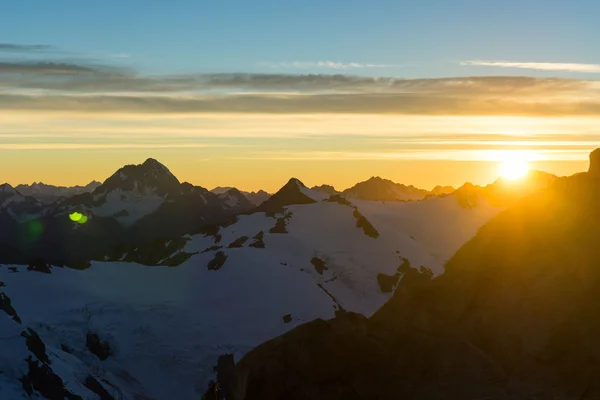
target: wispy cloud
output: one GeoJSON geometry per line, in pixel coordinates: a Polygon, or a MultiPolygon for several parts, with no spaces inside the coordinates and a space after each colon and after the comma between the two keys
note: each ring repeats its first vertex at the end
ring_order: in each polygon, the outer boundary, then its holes
{"type": "Polygon", "coordinates": [[[0,43],[0,52],[23,53],[34,52],[42,52],[54,49],[53,46],[36,44],[32,45],[17,44],[11,43],[0,43]]]}
{"type": "Polygon", "coordinates": [[[484,145],[480,149],[450,149],[443,147],[428,149],[388,151],[301,151],[291,150],[287,151],[259,152],[249,155],[242,155],[230,158],[241,160],[297,161],[374,161],[419,160],[474,161],[500,161],[506,158],[506,151],[515,152],[521,152],[533,161],[552,159],[553,160],[585,160],[591,148],[583,149],[526,150],[496,149],[491,150],[484,145]]]}
{"type": "Polygon", "coordinates": [[[172,149],[195,148],[202,148],[219,147],[198,143],[161,143],[155,144],[133,143],[49,143],[0,143],[0,150],[50,150],[99,149],[172,149]]]}
{"type": "Polygon", "coordinates": [[[0,109],[9,110],[68,111],[85,113],[186,114],[219,113],[264,114],[358,114],[417,115],[484,115],[547,116],[572,115],[589,116],[600,115],[600,96],[589,100],[552,98],[557,93],[547,92],[549,98],[543,98],[544,92],[540,92],[538,98],[529,96],[496,96],[466,94],[459,91],[453,93],[361,93],[339,94],[272,94],[266,93],[252,94],[210,95],[184,96],[175,94],[169,96],[145,95],[135,95],[76,94],[60,95],[53,94],[33,95],[8,94],[0,95],[0,109]]]}
{"type": "Polygon", "coordinates": [[[346,62],[324,61],[293,61],[289,62],[267,63],[263,64],[272,68],[301,69],[335,69],[339,70],[352,69],[377,68],[385,68],[394,67],[397,65],[389,64],[363,63],[355,62],[346,62]]]}
{"type": "MultiPolygon", "coordinates": [[[[365,77],[340,72],[333,74],[256,74],[246,73],[155,75],[144,75],[126,68],[98,63],[38,61],[15,61],[0,61],[0,110],[73,111],[83,113],[185,114],[204,113],[285,114],[345,114],[460,115],[592,115],[600,113],[600,82],[570,79],[490,76],[429,79],[403,79],[395,77],[365,77]]],[[[336,69],[355,68],[354,64],[322,62],[336,69]]],[[[355,64],[366,66],[377,64],[355,64]]]]}
{"type": "Polygon", "coordinates": [[[586,73],[600,73],[600,64],[568,63],[538,62],[522,62],[482,60],[471,60],[459,63],[464,66],[485,66],[490,67],[513,68],[538,70],[549,71],[560,71],[586,73]]]}

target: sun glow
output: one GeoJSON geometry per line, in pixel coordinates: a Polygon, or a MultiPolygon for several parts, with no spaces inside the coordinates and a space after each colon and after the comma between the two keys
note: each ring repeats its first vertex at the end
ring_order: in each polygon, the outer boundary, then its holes
{"type": "Polygon", "coordinates": [[[499,166],[499,175],[503,178],[509,180],[516,180],[522,178],[528,174],[529,168],[529,163],[527,158],[523,154],[515,153],[508,153],[503,156],[499,166]]]}

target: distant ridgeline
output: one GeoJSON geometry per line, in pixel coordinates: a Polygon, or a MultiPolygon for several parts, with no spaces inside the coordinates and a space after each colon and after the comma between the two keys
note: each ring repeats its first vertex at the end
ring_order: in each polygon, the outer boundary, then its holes
{"type": "MultiPolygon", "coordinates": [[[[102,183],[93,182],[84,187],[60,188],[42,184],[20,185],[18,190],[7,184],[0,185],[0,263],[28,263],[41,259],[53,264],[82,267],[92,260],[126,260],[154,265],[165,263],[172,265],[188,259],[177,248],[178,256],[173,259],[172,241],[187,234],[206,233],[232,223],[236,216],[262,212],[272,216],[281,213],[285,205],[332,201],[353,207],[357,226],[374,239],[379,235],[377,229],[354,203],[362,201],[394,202],[423,201],[453,195],[462,207],[470,209],[482,201],[498,207],[503,207],[530,191],[550,185],[556,177],[533,171],[528,178],[519,184],[507,183],[500,180],[485,187],[467,184],[455,191],[450,187],[437,187],[430,191],[395,183],[378,177],[373,177],[342,192],[337,192],[333,186],[323,185],[310,189],[294,177],[272,196],[265,192],[241,192],[234,188],[218,187],[210,191],[204,188],[181,182],[163,165],[154,159],[149,159],[139,165],[125,165],[102,183]],[[145,247],[152,247],[154,251],[145,251],[145,247]]],[[[279,215],[274,231],[286,229],[284,215],[279,215]]]]}

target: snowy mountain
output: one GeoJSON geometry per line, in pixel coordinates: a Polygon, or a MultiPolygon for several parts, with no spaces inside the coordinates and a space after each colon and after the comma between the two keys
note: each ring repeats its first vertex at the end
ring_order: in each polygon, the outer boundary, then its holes
{"type": "MultiPolygon", "coordinates": [[[[93,192],[59,201],[50,217],[40,219],[43,229],[30,234],[27,247],[18,248],[29,256],[26,263],[15,261],[0,267],[0,288],[25,326],[33,329],[45,345],[50,363],[39,359],[38,364],[61,387],[83,398],[97,398],[88,390],[104,390],[117,399],[198,399],[215,376],[213,368],[220,356],[231,354],[238,360],[259,344],[315,319],[328,319],[354,312],[370,317],[390,299],[408,269],[429,277],[443,275],[445,262],[505,206],[493,205],[479,189],[469,194],[470,206],[466,208],[459,192],[412,202],[360,200],[310,189],[293,177],[280,190],[256,208],[238,212],[249,204],[242,193],[233,188],[218,194],[179,181],[153,160],[138,166],[126,166],[93,192]],[[49,257],[58,255],[78,261],[65,263],[69,268],[48,264],[49,257]],[[65,218],[76,211],[89,218],[84,224],[65,218]],[[149,212],[151,200],[161,204],[149,212]],[[136,216],[134,223],[122,218],[136,216]]],[[[29,386],[22,387],[18,378],[28,371],[27,352],[20,341],[9,344],[22,349],[13,357],[0,357],[0,371],[14,371],[0,376],[2,386],[12,395],[25,396],[29,386]]],[[[0,255],[11,254],[10,243],[0,243],[0,255]]],[[[31,390],[34,396],[47,389],[32,383],[31,390]]],[[[17,196],[16,190],[5,188],[6,196],[17,196]]]]}
{"type": "Polygon", "coordinates": [[[127,165],[116,172],[91,193],[84,193],[65,198],[60,198],[50,204],[45,204],[30,197],[23,196],[8,186],[3,189],[0,217],[4,223],[0,243],[13,249],[0,255],[0,262],[19,260],[27,263],[38,256],[55,263],[80,263],[106,251],[111,247],[121,243],[140,243],[158,237],[176,237],[201,230],[202,227],[226,220],[233,215],[250,210],[254,206],[237,191],[231,191],[224,195],[219,196],[203,188],[179,181],[164,165],[152,158],[139,165],[127,165]],[[82,217],[75,220],[70,219],[73,215],[82,217]]]}
{"type": "MultiPolygon", "coordinates": [[[[399,270],[402,278],[390,300],[370,317],[345,312],[329,320],[315,320],[261,345],[241,360],[233,374],[231,392],[245,394],[239,399],[306,399],[316,394],[326,399],[432,399],[600,399],[600,369],[595,361],[600,355],[600,325],[597,318],[600,302],[598,291],[600,254],[598,246],[600,211],[600,149],[592,153],[589,172],[556,179],[550,187],[534,191],[518,199],[479,229],[476,235],[459,249],[446,264],[445,273],[433,279],[428,272],[404,267],[399,270]]],[[[452,195],[410,204],[447,201],[452,195]]],[[[541,182],[553,178],[533,175],[532,180],[541,182]]]]}
{"type": "Polygon", "coordinates": [[[19,185],[14,188],[23,195],[32,197],[39,201],[46,203],[51,203],[62,197],[70,197],[79,194],[92,192],[102,183],[95,181],[93,181],[84,186],[63,187],[59,186],[47,185],[43,183],[39,183],[35,182],[30,185],[19,185]]]}
{"type": "MultiPolygon", "coordinates": [[[[212,368],[222,354],[233,354],[236,360],[260,343],[317,318],[333,318],[336,314],[352,311],[370,316],[389,299],[399,280],[399,267],[410,265],[435,274],[443,272],[443,263],[488,220],[501,210],[483,203],[474,209],[464,209],[453,196],[406,203],[350,202],[339,196],[328,196],[308,188],[297,179],[292,179],[256,211],[240,215],[230,223],[199,234],[186,235],[178,239],[158,239],[148,244],[126,246],[81,270],[46,266],[0,266],[0,279],[6,286],[2,288],[26,325],[34,329],[54,356],[70,364],[57,372],[73,393],[90,399],[80,384],[89,373],[114,397],[118,390],[120,398],[198,399],[214,376],[212,368]],[[111,349],[107,358],[101,361],[86,345],[88,333],[92,333],[111,349]]],[[[0,361],[12,368],[23,368],[23,357],[0,361]]],[[[15,375],[9,379],[11,388],[18,388],[15,375]]],[[[0,363],[0,370],[8,367],[0,363]]]]}
{"type": "Polygon", "coordinates": [[[379,201],[405,201],[420,200],[426,197],[430,192],[426,190],[417,188],[412,185],[408,186],[401,184],[395,183],[389,180],[378,177],[372,177],[366,181],[361,182],[350,188],[343,191],[343,193],[347,198],[352,199],[379,201]]]}
{"type": "Polygon", "coordinates": [[[19,223],[28,221],[39,217],[44,214],[44,209],[42,203],[32,197],[22,195],[20,192],[8,184],[4,184],[0,185],[0,220],[4,219],[5,224],[19,223]]]}

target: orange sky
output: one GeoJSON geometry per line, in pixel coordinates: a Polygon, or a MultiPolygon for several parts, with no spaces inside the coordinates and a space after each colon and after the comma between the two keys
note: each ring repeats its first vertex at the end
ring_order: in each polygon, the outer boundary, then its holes
{"type": "Polygon", "coordinates": [[[523,152],[533,167],[563,176],[587,169],[588,152],[600,144],[596,129],[600,118],[586,117],[464,117],[385,115],[294,115],[284,116],[236,114],[168,116],[30,112],[5,112],[0,112],[3,123],[0,127],[0,180],[15,184],[42,181],[49,184],[66,185],[84,184],[94,179],[102,181],[123,165],[142,162],[151,156],[166,164],[180,180],[210,188],[217,186],[235,186],[245,190],[276,190],[293,175],[309,185],[328,183],[343,189],[373,175],[424,188],[431,188],[437,184],[458,186],[467,181],[479,184],[489,183],[497,177],[498,164],[508,152],[523,152]]]}

